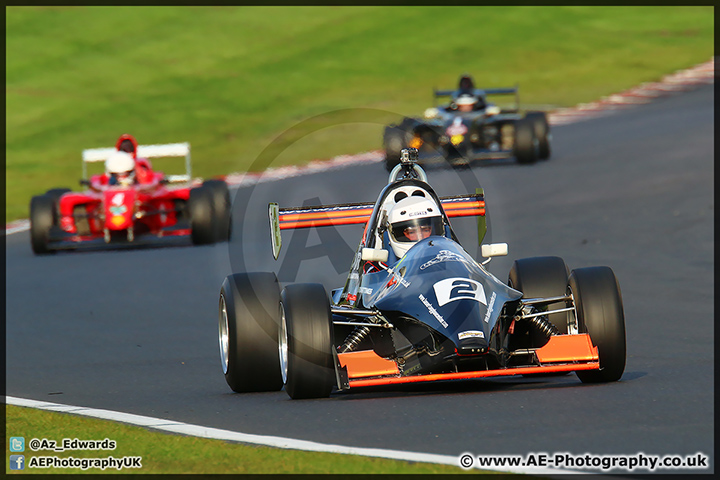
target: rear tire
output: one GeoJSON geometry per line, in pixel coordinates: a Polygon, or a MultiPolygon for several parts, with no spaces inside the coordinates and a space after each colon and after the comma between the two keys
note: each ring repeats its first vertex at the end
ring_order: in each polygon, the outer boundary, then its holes
{"type": "Polygon", "coordinates": [[[531,112],[526,115],[526,118],[533,122],[535,136],[538,142],[538,159],[543,160],[548,159],[550,155],[549,129],[550,129],[546,114],[543,112],[531,112]]]}
{"type": "Polygon", "coordinates": [[[514,153],[519,163],[524,164],[534,163],[537,159],[537,139],[535,136],[535,129],[532,121],[525,118],[518,120],[515,124],[515,130],[514,153]]]}
{"type": "Polygon", "coordinates": [[[191,190],[188,202],[191,230],[191,237],[194,244],[198,245],[214,243],[216,234],[216,224],[213,203],[213,198],[211,190],[205,187],[199,187],[191,190]]]}
{"type": "Polygon", "coordinates": [[[203,186],[210,189],[212,198],[216,224],[216,241],[221,242],[229,240],[231,235],[232,222],[231,217],[231,201],[228,187],[225,181],[221,180],[208,180],[203,182],[203,186]]]}
{"type": "MultiPolygon", "coordinates": [[[[545,257],[534,257],[515,260],[510,271],[508,279],[508,286],[522,292],[524,298],[532,298],[562,296],[566,294],[568,279],[568,270],[563,258],[545,255],[545,257]]],[[[568,333],[568,321],[567,313],[548,314],[548,318],[558,330],[560,334],[568,333]]],[[[544,311],[561,308],[565,308],[565,302],[558,302],[538,309],[544,311]]]]}
{"type": "Polygon", "coordinates": [[[400,157],[401,151],[405,146],[405,134],[399,127],[386,127],[384,142],[385,148],[385,165],[388,172],[392,171],[393,168],[400,163],[400,157]]]}
{"type": "Polygon", "coordinates": [[[234,392],[250,392],[279,391],[283,385],[278,354],[278,342],[277,338],[281,316],[280,303],[280,289],[275,273],[236,273],[225,278],[221,288],[219,306],[219,340],[222,366],[226,381],[234,392]]]}
{"type": "Polygon", "coordinates": [[[55,253],[49,248],[50,238],[50,230],[56,223],[55,203],[52,197],[45,195],[41,195],[32,197],[30,205],[30,231],[31,245],[32,249],[35,254],[40,254],[55,253]]]}
{"type": "Polygon", "coordinates": [[[282,293],[283,314],[279,336],[281,364],[285,385],[285,390],[292,399],[320,398],[328,397],[335,383],[335,368],[333,352],[333,328],[329,300],[322,284],[296,284],[287,286],[282,293]]]}
{"type": "Polygon", "coordinates": [[[577,371],[576,374],[583,383],[592,383],[618,381],[624,372],[626,360],[626,340],[622,297],[616,277],[610,267],[590,267],[572,270],[569,279],[568,288],[574,299],[577,315],[578,329],[580,333],[588,333],[592,342],[598,349],[600,370],[577,371]]]}

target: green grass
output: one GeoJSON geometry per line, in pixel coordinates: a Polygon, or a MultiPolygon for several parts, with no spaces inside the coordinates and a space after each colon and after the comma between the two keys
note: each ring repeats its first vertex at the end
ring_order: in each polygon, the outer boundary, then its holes
{"type": "Polygon", "coordinates": [[[466,471],[459,467],[426,463],[417,463],[351,455],[307,452],[250,445],[171,434],[166,434],[116,422],[104,421],[73,415],[46,411],[8,405],[6,413],[6,445],[10,436],[23,436],[26,443],[25,455],[26,467],[24,472],[11,471],[6,465],[6,473],[56,473],[65,474],[88,473],[118,473],[117,470],[51,468],[53,469],[30,469],[26,466],[33,456],[56,456],[60,458],[106,458],[110,456],[116,458],[141,456],[142,469],[123,469],[119,473],[130,473],[259,474],[271,473],[276,474],[352,474],[451,474],[478,473],[478,470],[466,471]],[[54,440],[61,444],[63,438],[86,440],[103,440],[107,438],[116,442],[116,450],[76,451],[57,452],[51,451],[32,452],[27,446],[32,438],[54,440]]]}
{"type": "MultiPolygon", "coordinates": [[[[26,218],[29,198],[55,186],[78,186],[81,149],[110,146],[122,132],[134,133],[141,143],[191,142],[194,172],[203,177],[247,170],[262,150],[285,130],[306,119],[339,109],[370,108],[393,112],[366,119],[362,124],[331,126],[309,135],[278,158],[274,166],[381,148],[382,123],[402,115],[418,114],[431,103],[431,89],[453,87],[460,73],[470,72],[481,87],[520,85],[522,103],[563,106],[586,102],[707,60],[713,55],[714,24],[712,7],[10,7],[6,8],[6,95],[7,219],[26,218]]],[[[336,121],[354,121],[350,115],[336,121]]]]}

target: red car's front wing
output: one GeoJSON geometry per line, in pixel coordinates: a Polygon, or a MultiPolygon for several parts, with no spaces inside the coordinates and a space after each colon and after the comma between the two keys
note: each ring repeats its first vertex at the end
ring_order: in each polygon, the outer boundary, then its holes
{"type": "Polygon", "coordinates": [[[534,351],[540,365],[512,367],[492,370],[401,376],[395,362],[381,358],[371,350],[338,354],[339,364],[347,369],[349,387],[360,387],[446,380],[452,380],[542,373],[567,372],[582,370],[596,370],[600,368],[597,348],[592,345],[589,335],[584,334],[552,336],[547,344],[534,351]]]}

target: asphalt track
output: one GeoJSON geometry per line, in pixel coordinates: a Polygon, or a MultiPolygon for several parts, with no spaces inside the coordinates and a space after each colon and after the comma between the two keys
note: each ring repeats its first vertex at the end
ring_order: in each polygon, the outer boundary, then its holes
{"type": "MultiPolygon", "coordinates": [[[[583,386],[574,375],[543,378],[511,378],[359,390],[319,400],[293,401],[283,392],[233,395],[222,376],[217,345],[217,293],[224,277],[236,270],[279,271],[281,282],[323,282],[328,290],[342,284],[362,227],[340,227],[324,239],[316,231],[284,233],[284,252],[277,263],[271,259],[266,210],[268,200],[295,207],[316,200],[326,203],[373,201],[388,177],[380,164],[363,165],[238,189],[235,199],[235,238],[228,244],[200,247],[65,253],[40,257],[32,255],[27,231],[8,236],[6,276],[7,394],[17,397],[126,412],[254,434],[282,436],[325,443],[453,455],[556,453],[690,455],[700,452],[710,456],[710,470],[714,472],[714,239],[713,86],[706,86],[645,105],[553,129],[553,157],[529,167],[505,161],[459,173],[449,169],[427,169],[430,181],[440,195],[462,194],[477,183],[485,189],[491,231],[486,240],[509,243],[510,255],[490,262],[489,271],[505,280],[513,259],[541,255],[561,255],[570,267],[610,265],[619,279],[625,307],[628,352],[627,367],[620,383],[583,386]]],[[[468,252],[477,253],[472,220],[453,222],[468,252]]]]}

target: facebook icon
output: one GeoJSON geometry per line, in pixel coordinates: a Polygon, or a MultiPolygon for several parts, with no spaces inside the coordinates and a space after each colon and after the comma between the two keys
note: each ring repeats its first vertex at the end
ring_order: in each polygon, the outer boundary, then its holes
{"type": "Polygon", "coordinates": [[[10,458],[10,469],[13,470],[24,470],[24,455],[11,455],[10,458]]]}

